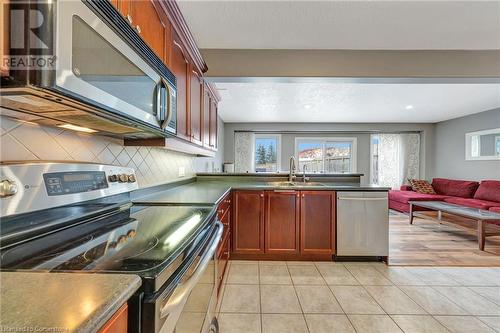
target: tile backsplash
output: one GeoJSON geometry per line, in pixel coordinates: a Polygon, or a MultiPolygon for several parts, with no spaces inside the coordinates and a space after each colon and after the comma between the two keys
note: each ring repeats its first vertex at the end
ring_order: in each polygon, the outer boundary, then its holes
{"type": "Polygon", "coordinates": [[[60,128],[42,126],[12,119],[4,116],[0,116],[0,161],[9,161],[41,160],[50,161],[69,161],[88,162],[117,165],[131,167],[136,170],[139,187],[146,187],[157,184],[195,176],[195,157],[190,155],[170,151],[162,148],[148,147],[123,147],[123,140],[96,135],[80,133],[60,128]],[[184,177],[179,177],[179,170],[183,167],[185,173],[184,177]]]}

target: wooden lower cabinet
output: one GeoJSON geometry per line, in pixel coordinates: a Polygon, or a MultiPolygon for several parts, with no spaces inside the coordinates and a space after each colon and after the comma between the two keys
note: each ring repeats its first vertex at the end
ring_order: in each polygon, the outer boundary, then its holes
{"type": "Polygon", "coordinates": [[[267,191],[265,194],[265,229],[265,253],[274,254],[295,254],[299,252],[299,212],[300,204],[299,191],[285,191],[281,192],[273,191],[267,191]]]}
{"type": "Polygon", "coordinates": [[[320,254],[333,255],[335,251],[335,203],[336,199],[335,192],[327,191],[301,191],[300,206],[300,252],[304,254],[320,254]]]}
{"type": "Polygon", "coordinates": [[[233,240],[232,247],[233,254],[264,254],[264,191],[235,191],[233,195],[233,204],[232,233],[233,240]]]}
{"type": "Polygon", "coordinates": [[[333,191],[237,191],[233,195],[234,203],[233,207],[232,236],[232,255],[233,259],[274,260],[286,259],[303,260],[331,260],[335,252],[335,203],[336,197],[333,191]]]}
{"type": "Polygon", "coordinates": [[[99,331],[98,333],[127,333],[128,327],[128,306],[126,302],[99,331]]]}

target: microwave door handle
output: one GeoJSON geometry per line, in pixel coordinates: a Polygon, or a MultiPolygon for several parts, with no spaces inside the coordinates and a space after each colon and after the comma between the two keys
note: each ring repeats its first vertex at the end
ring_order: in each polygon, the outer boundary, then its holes
{"type": "Polygon", "coordinates": [[[217,221],[216,224],[217,231],[215,236],[212,241],[209,248],[200,260],[198,265],[195,270],[189,278],[175,289],[172,295],[168,301],[163,307],[160,311],[160,318],[164,318],[168,316],[174,309],[183,303],[200,279],[207,266],[214,256],[219,243],[222,236],[223,230],[223,226],[221,222],[217,221]]]}
{"type": "Polygon", "coordinates": [[[156,87],[156,93],[155,97],[156,101],[155,105],[156,109],[156,117],[158,121],[160,128],[162,128],[164,119],[163,113],[162,108],[163,110],[162,101],[162,85],[163,83],[161,79],[157,84],[156,87]]]}
{"type": "Polygon", "coordinates": [[[173,110],[174,106],[172,105],[173,101],[172,98],[172,94],[170,86],[163,77],[162,79],[162,83],[165,89],[165,96],[166,102],[164,107],[165,117],[164,123],[162,124],[161,128],[164,129],[167,127],[171,120],[173,115],[173,110]]]}

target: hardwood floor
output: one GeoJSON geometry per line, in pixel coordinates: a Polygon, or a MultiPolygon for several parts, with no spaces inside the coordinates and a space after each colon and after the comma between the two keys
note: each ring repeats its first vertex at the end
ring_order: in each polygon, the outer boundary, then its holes
{"type": "MultiPolygon", "coordinates": [[[[444,266],[500,266],[500,236],[486,237],[485,251],[479,251],[475,232],[468,232],[458,228],[438,223],[431,220],[415,217],[413,225],[409,225],[407,215],[391,211],[390,220],[390,244],[389,265],[421,265],[444,266]]],[[[455,223],[467,225],[468,220],[443,214],[443,219],[451,220],[455,223]]],[[[496,232],[500,230],[500,226],[489,225],[486,232],[496,232]]],[[[436,213],[428,212],[432,216],[436,213]]]]}

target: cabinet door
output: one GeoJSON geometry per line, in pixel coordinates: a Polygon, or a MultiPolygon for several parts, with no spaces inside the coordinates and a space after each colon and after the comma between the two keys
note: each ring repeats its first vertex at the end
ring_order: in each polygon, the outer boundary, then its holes
{"type": "Polygon", "coordinates": [[[177,136],[190,141],[189,124],[189,115],[187,105],[187,89],[189,64],[187,58],[186,53],[182,45],[180,38],[176,32],[172,29],[172,40],[173,44],[171,50],[171,55],[170,59],[171,65],[171,69],[177,80],[177,136]]]}
{"type": "Polygon", "coordinates": [[[265,196],[266,198],[265,231],[265,252],[271,254],[295,254],[299,252],[299,191],[267,191],[265,196]]]}
{"type": "Polygon", "coordinates": [[[218,112],[217,108],[217,104],[216,100],[213,98],[211,99],[210,108],[209,129],[209,146],[214,149],[218,148],[217,147],[217,112],[218,112]]]}
{"type": "Polygon", "coordinates": [[[301,233],[300,249],[302,254],[335,254],[335,192],[329,191],[301,191],[301,204],[300,235],[301,233]]]}
{"type": "Polygon", "coordinates": [[[193,66],[191,66],[190,77],[190,123],[191,141],[199,145],[203,144],[202,143],[202,114],[203,86],[203,81],[201,76],[193,66]]]}
{"type": "Polygon", "coordinates": [[[106,323],[99,331],[99,333],[126,333],[128,330],[128,306],[126,302],[106,323]]]}
{"type": "Polygon", "coordinates": [[[233,215],[232,220],[233,224],[231,231],[233,238],[233,252],[243,254],[259,254],[264,253],[264,191],[235,191],[233,199],[233,215]]]}
{"type": "Polygon", "coordinates": [[[157,55],[160,59],[165,60],[165,37],[166,31],[161,19],[152,1],[131,1],[129,6],[130,10],[129,13],[131,20],[131,24],[139,33],[143,39],[157,55]]]}
{"type": "Polygon", "coordinates": [[[212,99],[207,87],[204,84],[203,110],[203,125],[202,130],[203,128],[203,146],[206,147],[210,147],[210,113],[211,99],[212,99]]]}

